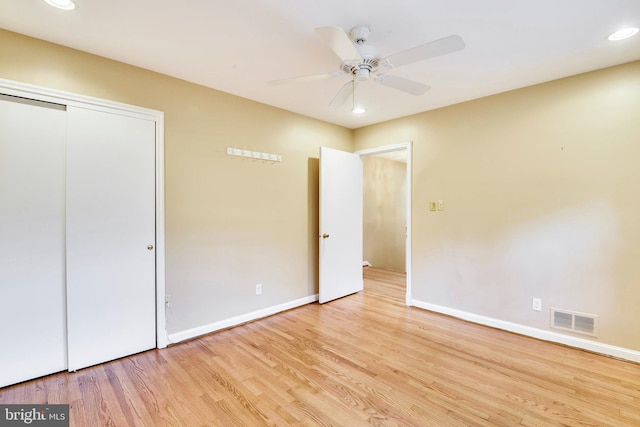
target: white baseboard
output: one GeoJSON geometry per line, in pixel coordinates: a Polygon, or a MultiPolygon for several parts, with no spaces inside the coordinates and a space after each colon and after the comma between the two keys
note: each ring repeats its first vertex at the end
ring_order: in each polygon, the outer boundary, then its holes
{"type": "Polygon", "coordinates": [[[263,309],[238,316],[190,329],[168,335],[168,343],[173,344],[199,336],[238,325],[265,317],[294,308],[314,302],[318,300],[318,294],[263,309]]]}
{"type": "Polygon", "coordinates": [[[638,363],[640,363],[640,352],[633,350],[601,343],[577,337],[570,336],[550,331],[535,328],[484,316],[462,311],[413,299],[411,303],[412,306],[458,318],[475,323],[500,329],[543,340],[566,345],[626,360],[638,363]]]}

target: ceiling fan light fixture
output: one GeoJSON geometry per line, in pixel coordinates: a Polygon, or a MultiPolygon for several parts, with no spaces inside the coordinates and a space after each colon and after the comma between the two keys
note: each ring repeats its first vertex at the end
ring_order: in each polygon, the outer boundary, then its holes
{"type": "Polygon", "coordinates": [[[608,40],[613,41],[617,41],[626,39],[633,36],[639,32],[639,28],[637,27],[629,27],[617,31],[608,36],[608,40]]]}
{"type": "Polygon", "coordinates": [[[76,7],[75,3],[71,0],[44,0],[46,3],[50,5],[59,9],[66,10],[74,10],[76,7]]]}
{"type": "Polygon", "coordinates": [[[354,106],[352,109],[352,113],[357,114],[362,114],[366,112],[366,109],[360,106],[354,106]]]}

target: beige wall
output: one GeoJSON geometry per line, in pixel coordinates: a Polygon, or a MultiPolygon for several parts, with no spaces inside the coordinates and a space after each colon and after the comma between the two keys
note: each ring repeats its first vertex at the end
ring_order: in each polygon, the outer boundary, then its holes
{"type": "Polygon", "coordinates": [[[640,61],[448,107],[356,130],[355,137],[356,150],[413,140],[413,220],[412,291],[416,300],[541,329],[548,329],[550,306],[600,315],[600,342],[640,350],[640,285],[640,116],[640,61]],[[429,212],[428,200],[444,199],[445,212],[429,212]],[[543,298],[543,312],[531,311],[532,297],[543,298]]]}
{"type": "Polygon", "coordinates": [[[406,163],[369,155],[363,157],[363,258],[376,267],[405,273],[406,217],[406,163]]]}
{"type": "Polygon", "coordinates": [[[317,236],[318,158],[320,145],[351,151],[352,147],[352,131],[145,70],[5,31],[0,30],[0,77],[56,89],[123,102],[164,111],[166,140],[166,288],[172,299],[172,309],[167,312],[168,331],[173,333],[223,320],[312,295],[317,292],[317,236]],[[265,163],[226,156],[227,145],[282,154],[282,163],[265,163]],[[255,296],[256,283],[263,283],[263,295],[255,296]]]}

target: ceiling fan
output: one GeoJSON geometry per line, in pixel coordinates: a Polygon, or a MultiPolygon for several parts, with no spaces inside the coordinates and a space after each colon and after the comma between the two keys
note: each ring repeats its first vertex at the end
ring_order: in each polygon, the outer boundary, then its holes
{"type": "Polygon", "coordinates": [[[329,46],[340,59],[341,63],[338,71],[329,73],[296,77],[270,81],[269,84],[276,85],[290,83],[326,79],[347,76],[351,78],[338,92],[329,105],[335,107],[343,105],[351,95],[355,96],[355,88],[358,84],[371,79],[380,84],[416,96],[425,93],[430,87],[422,83],[391,74],[385,73],[389,70],[430,58],[465,49],[465,44],[462,38],[456,34],[423,44],[382,58],[378,49],[374,46],[366,43],[370,31],[369,27],[361,26],[352,28],[348,35],[341,27],[333,26],[316,28],[316,32],[329,46]]]}

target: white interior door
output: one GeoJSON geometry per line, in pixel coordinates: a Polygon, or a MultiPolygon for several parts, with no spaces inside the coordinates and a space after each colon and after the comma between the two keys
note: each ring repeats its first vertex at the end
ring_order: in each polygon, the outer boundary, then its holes
{"type": "Polygon", "coordinates": [[[155,125],[153,121],[86,109],[69,107],[67,112],[69,124],[67,142],[67,289],[69,370],[75,370],[153,348],[156,342],[155,323],[155,125]]]}
{"type": "Polygon", "coordinates": [[[0,95],[0,303],[0,335],[2,342],[0,353],[0,387],[63,370],[67,368],[65,301],[65,219],[64,193],[65,177],[65,112],[62,106],[0,95]]]}
{"type": "Polygon", "coordinates": [[[363,231],[362,216],[363,178],[362,161],[359,155],[328,148],[320,147],[320,185],[319,220],[320,228],[319,269],[319,302],[323,303],[363,290],[362,263],[363,231]]]}

